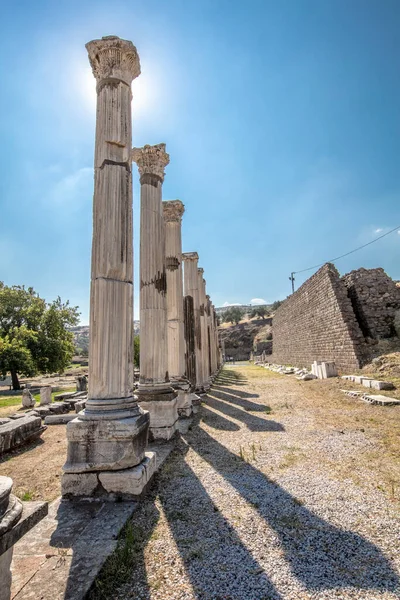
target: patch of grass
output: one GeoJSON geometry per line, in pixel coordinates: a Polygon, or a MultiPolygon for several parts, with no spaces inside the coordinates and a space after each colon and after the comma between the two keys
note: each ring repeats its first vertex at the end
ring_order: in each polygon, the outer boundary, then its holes
{"type": "Polygon", "coordinates": [[[114,597],[115,589],[127,582],[132,575],[139,557],[142,553],[145,542],[145,535],[143,529],[129,521],[125,527],[119,539],[117,548],[113,554],[108,558],[99,575],[96,579],[87,597],[90,600],[107,600],[114,597]]]}
{"type": "Polygon", "coordinates": [[[29,490],[19,495],[20,500],[25,501],[29,501],[33,500],[34,496],[34,492],[29,490]]]}
{"type": "Polygon", "coordinates": [[[300,460],[302,456],[302,452],[296,447],[288,447],[286,453],[285,453],[283,458],[278,467],[282,469],[291,467],[295,464],[300,460]]]}
{"type": "Polygon", "coordinates": [[[16,395],[14,396],[6,397],[2,397],[0,400],[0,408],[11,406],[21,405],[22,401],[22,395],[16,395]]]}

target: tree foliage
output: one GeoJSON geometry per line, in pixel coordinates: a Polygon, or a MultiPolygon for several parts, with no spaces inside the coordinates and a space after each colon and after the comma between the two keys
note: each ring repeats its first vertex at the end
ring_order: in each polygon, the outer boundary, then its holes
{"type": "Polygon", "coordinates": [[[140,336],[135,334],[134,339],[134,367],[136,368],[140,368],[140,336]]]}
{"type": "Polygon", "coordinates": [[[4,377],[10,371],[14,390],[20,388],[17,374],[30,377],[40,373],[49,373],[63,370],[69,364],[74,352],[73,334],[67,328],[78,324],[78,307],[71,307],[68,301],[64,304],[59,297],[49,304],[37,294],[32,287],[18,286],[7,286],[0,282],[0,371],[4,377]]]}
{"type": "Polygon", "coordinates": [[[224,312],[223,317],[224,322],[230,322],[233,324],[238,324],[241,319],[243,318],[244,314],[243,310],[238,307],[230,307],[224,312]]]}
{"type": "Polygon", "coordinates": [[[271,309],[273,312],[277,310],[281,305],[284,302],[282,301],[278,300],[276,301],[272,304],[271,309]]]}
{"type": "Polygon", "coordinates": [[[260,305],[262,306],[254,307],[250,313],[250,318],[254,318],[258,316],[262,318],[264,320],[266,316],[270,315],[269,314],[269,310],[266,306],[260,305]]]}

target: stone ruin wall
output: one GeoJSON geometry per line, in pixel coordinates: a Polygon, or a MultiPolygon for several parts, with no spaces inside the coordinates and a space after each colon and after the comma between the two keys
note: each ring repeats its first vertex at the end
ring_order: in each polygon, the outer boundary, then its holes
{"type": "Polygon", "coordinates": [[[360,268],[349,273],[343,276],[342,280],[346,286],[358,322],[364,336],[376,339],[387,338],[397,334],[394,325],[396,312],[400,309],[400,288],[396,284],[385,272],[382,268],[370,269],[360,268]]]}
{"type": "Polygon", "coordinates": [[[334,361],[341,371],[350,371],[363,365],[365,357],[365,341],[354,314],[351,301],[348,296],[345,284],[334,265],[327,263],[321,268],[278,308],[273,319],[273,355],[270,361],[302,367],[310,367],[313,361],[334,361]]]}

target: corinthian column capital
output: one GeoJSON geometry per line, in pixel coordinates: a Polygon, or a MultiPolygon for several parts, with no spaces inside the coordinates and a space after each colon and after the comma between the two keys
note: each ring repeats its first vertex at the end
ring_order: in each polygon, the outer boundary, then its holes
{"type": "Polygon", "coordinates": [[[184,261],[190,261],[188,260],[198,261],[199,257],[198,253],[196,252],[188,252],[182,254],[182,257],[184,261]]]}
{"type": "Polygon", "coordinates": [[[121,81],[130,86],[133,80],[140,75],[140,63],[138,54],[135,46],[129,41],[120,38],[116,36],[107,36],[100,39],[96,39],[89,42],[86,45],[93,74],[96,79],[98,84],[105,80],[114,80],[121,81]]]}
{"type": "Polygon", "coordinates": [[[170,201],[163,201],[163,214],[165,222],[176,222],[180,223],[185,209],[183,203],[179,200],[174,200],[170,201]]]}
{"type": "MultiPolygon", "coordinates": [[[[133,162],[137,164],[139,172],[141,178],[147,175],[159,178],[162,183],[165,175],[165,167],[170,163],[169,154],[165,152],[166,145],[164,142],[153,146],[147,145],[141,148],[133,148],[131,156],[133,162]]],[[[142,184],[146,182],[141,180],[142,184]]]]}

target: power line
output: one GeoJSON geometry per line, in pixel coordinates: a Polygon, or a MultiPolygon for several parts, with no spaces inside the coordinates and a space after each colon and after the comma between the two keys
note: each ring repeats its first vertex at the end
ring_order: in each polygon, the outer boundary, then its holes
{"type": "Polygon", "coordinates": [[[371,241],[348,252],[335,258],[329,260],[319,264],[296,272],[292,272],[290,279],[292,280],[294,274],[298,274],[312,270],[322,266],[328,262],[334,262],[353,253],[366,247],[374,243],[395,231],[400,229],[400,225],[378,237],[371,241]]]}

